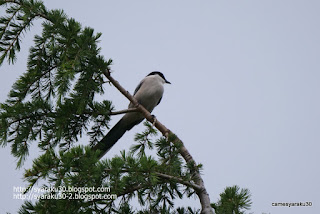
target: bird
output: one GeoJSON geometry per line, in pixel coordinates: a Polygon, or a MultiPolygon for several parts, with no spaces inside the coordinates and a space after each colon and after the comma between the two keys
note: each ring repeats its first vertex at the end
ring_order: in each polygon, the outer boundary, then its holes
{"type": "MultiPolygon", "coordinates": [[[[133,95],[138,102],[151,113],[156,106],[160,103],[164,92],[164,84],[171,84],[160,71],[154,71],[150,73],[143,79],[141,81],[136,88],[133,95]]],[[[139,112],[128,112],[116,123],[102,139],[96,145],[92,147],[94,151],[100,150],[99,159],[103,157],[111,148],[125,133],[125,132],[130,130],[144,120],[144,116],[139,112]]],[[[133,108],[134,106],[131,102],[128,107],[133,108]]]]}

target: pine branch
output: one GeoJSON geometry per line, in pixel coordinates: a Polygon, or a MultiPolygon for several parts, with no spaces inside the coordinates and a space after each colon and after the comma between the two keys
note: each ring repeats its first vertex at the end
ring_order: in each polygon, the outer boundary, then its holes
{"type": "Polygon", "coordinates": [[[50,21],[46,14],[46,10],[42,2],[36,1],[25,1],[5,0],[0,1],[0,5],[6,5],[4,4],[12,5],[11,8],[7,9],[7,12],[13,14],[9,17],[1,17],[0,22],[1,25],[0,30],[0,39],[2,40],[0,43],[0,50],[1,54],[0,59],[0,65],[2,64],[5,58],[8,58],[9,63],[14,63],[16,56],[16,51],[20,52],[20,39],[23,33],[27,31],[32,24],[33,20],[37,17],[40,17],[50,21]],[[20,7],[15,7],[16,4],[20,7]]]}
{"type": "Polygon", "coordinates": [[[134,192],[139,190],[145,187],[144,185],[138,184],[136,185],[129,187],[131,188],[126,188],[124,191],[119,194],[117,194],[118,198],[119,196],[123,196],[125,195],[134,193],[134,192]]]}
{"type": "MultiPolygon", "coordinates": [[[[27,2],[23,1],[9,0],[1,0],[0,3],[0,7],[3,4],[12,3],[25,7],[25,8],[30,10],[31,12],[32,7],[29,7],[31,6],[24,4],[27,2]]],[[[45,19],[49,21],[51,21],[49,17],[44,13],[39,13],[41,12],[37,13],[36,14],[36,15],[45,19]]],[[[38,3],[42,4],[42,7],[43,5],[41,1],[40,2],[38,1],[35,2],[38,3]]]]}
{"type": "Polygon", "coordinates": [[[1,41],[2,37],[7,30],[9,28],[10,24],[19,11],[21,7],[17,8],[16,7],[13,13],[12,11],[12,15],[9,17],[2,17],[1,22],[4,22],[4,26],[1,28],[0,28],[1,30],[0,35],[0,39],[1,41]]]}
{"type": "MultiPolygon", "coordinates": [[[[200,174],[199,170],[197,170],[197,166],[192,156],[184,145],[182,141],[177,137],[176,137],[173,143],[177,145],[180,150],[179,152],[186,162],[188,164],[192,164],[195,170],[194,171],[194,182],[201,188],[195,189],[196,193],[199,197],[202,208],[201,213],[205,214],[209,213],[210,214],[214,214],[210,204],[210,200],[208,192],[207,192],[200,174]]],[[[137,110],[143,114],[143,115],[149,122],[154,123],[154,118],[149,111],[145,109],[142,105],[140,105],[136,99],[126,90],[112,77],[109,69],[104,71],[104,74],[109,81],[130,101],[137,110]]],[[[157,120],[154,125],[162,134],[168,138],[169,136],[174,134],[157,120]]]]}
{"type": "MultiPolygon", "coordinates": [[[[196,190],[201,191],[202,189],[202,187],[189,181],[183,179],[172,175],[170,175],[163,173],[159,172],[155,172],[139,171],[141,173],[155,173],[158,177],[170,180],[172,180],[176,181],[176,182],[184,185],[190,187],[194,188],[196,190]]],[[[135,188],[130,188],[128,189],[124,192],[119,195],[124,195],[128,193],[131,193],[140,189],[144,187],[144,186],[140,184],[141,185],[137,185],[133,187],[135,188]]],[[[124,173],[128,173],[132,171],[125,169],[121,170],[118,170],[118,172],[124,173]]],[[[113,171],[111,170],[113,169],[107,169],[104,171],[109,172],[113,171]]]]}
{"type": "Polygon", "coordinates": [[[156,175],[162,178],[176,181],[177,182],[185,185],[189,187],[191,187],[197,191],[201,191],[202,189],[202,187],[198,185],[182,179],[178,177],[170,175],[168,175],[163,173],[155,172],[156,175]]]}

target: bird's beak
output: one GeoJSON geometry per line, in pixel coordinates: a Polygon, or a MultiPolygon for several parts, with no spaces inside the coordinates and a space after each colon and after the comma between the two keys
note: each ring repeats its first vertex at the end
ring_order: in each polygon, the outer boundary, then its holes
{"type": "Polygon", "coordinates": [[[171,84],[169,81],[165,80],[165,83],[170,84],[171,84]]]}

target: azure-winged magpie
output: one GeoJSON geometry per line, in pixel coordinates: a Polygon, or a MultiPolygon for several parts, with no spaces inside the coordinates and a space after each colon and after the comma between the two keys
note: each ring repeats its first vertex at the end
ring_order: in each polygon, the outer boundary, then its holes
{"type": "MultiPolygon", "coordinates": [[[[142,105],[150,112],[159,104],[161,100],[163,95],[164,89],[163,85],[166,83],[171,84],[164,76],[161,72],[155,71],[147,75],[139,84],[136,88],[134,92],[134,96],[141,105],[142,105]]],[[[140,112],[127,112],[120,120],[107,134],[100,142],[93,147],[93,150],[100,150],[99,158],[100,158],[109,151],[112,146],[122,137],[125,132],[131,129],[136,125],[143,121],[144,117],[140,112]]],[[[134,107],[132,103],[129,103],[129,109],[134,107]]]]}

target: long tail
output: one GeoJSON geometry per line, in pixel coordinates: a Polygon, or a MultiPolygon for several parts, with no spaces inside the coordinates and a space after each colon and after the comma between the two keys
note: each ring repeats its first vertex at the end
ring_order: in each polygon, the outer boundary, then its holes
{"type": "Polygon", "coordinates": [[[94,151],[99,150],[100,150],[99,157],[99,159],[104,156],[119,139],[123,136],[126,131],[131,129],[132,127],[141,122],[142,121],[136,121],[129,123],[123,118],[110,130],[109,131],[105,137],[92,148],[94,151]]]}

